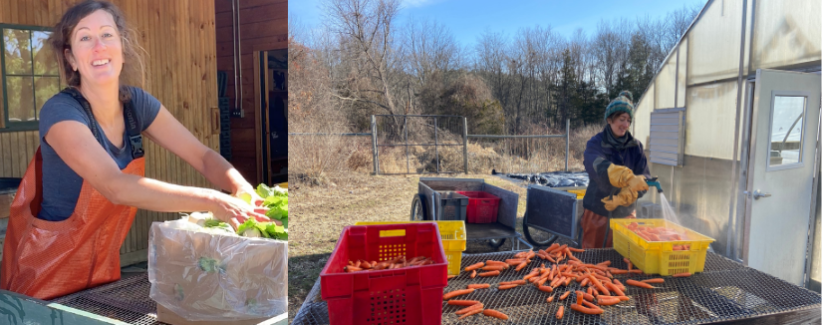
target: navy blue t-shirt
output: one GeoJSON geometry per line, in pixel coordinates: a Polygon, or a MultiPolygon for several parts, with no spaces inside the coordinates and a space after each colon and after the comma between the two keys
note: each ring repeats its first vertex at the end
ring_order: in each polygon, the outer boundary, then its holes
{"type": "MultiPolygon", "coordinates": [[[[47,101],[43,106],[39,116],[39,134],[41,142],[43,188],[43,199],[40,212],[37,217],[44,220],[55,221],[65,220],[73,213],[82,187],[83,179],[68,166],[45,140],[45,136],[53,125],[59,122],[68,120],[81,122],[87,126],[91,125],[90,117],[86,114],[80,103],[69,94],[59,93],[47,101]]],[[[133,104],[138,121],[142,127],[142,131],[148,128],[158,114],[161,107],[160,102],[154,97],[140,88],[130,87],[133,104]]],[[[128,142],[127,129],[123,134],[123,148],[118,148],[108,140],[99,124],[97,128],[105,143],[105,149],[122,170],[132,161],[130,140],[128,142]]]]}

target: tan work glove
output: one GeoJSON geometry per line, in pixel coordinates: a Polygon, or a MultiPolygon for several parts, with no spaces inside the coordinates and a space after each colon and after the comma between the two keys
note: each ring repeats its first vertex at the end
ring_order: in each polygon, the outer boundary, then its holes
{"type": "Polygon", "coordinates": [[[601,200],[605,205],[605,209],[609,211],[613,211],[619,206],[623,206],[627,207],[632,205],[636,201],[638,197],[638,192],[634,191],[628,187],[623,187],[619,193],[613,196],[613,199],[609,196],[601,200]]]}
{"type": "Polygon", "coordinates": [[[620,188],[629,188],[635,192],[646,191],[649,189],[645,177],[641,175],[637,176],[628,168],[624,166],[620,166],[615,164],[611,164],[608,169],[609,178],[611,185],[620,188]]]}

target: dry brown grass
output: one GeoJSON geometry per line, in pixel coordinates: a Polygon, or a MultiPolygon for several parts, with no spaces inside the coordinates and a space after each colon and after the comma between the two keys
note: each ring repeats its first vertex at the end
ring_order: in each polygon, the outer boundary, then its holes
{"type": "MultiPolygon", "coordinates": [[[[565,170],[565,138],[554,139],[528,139],[470,140],[467,147],[468,157],[468,172],[472,174],[490,174],[492,170],[502,173],[533,173],[565,170]]],[[[406,173],[436,173],[437,169],[436,162],[439,155],[440,172],[464,172],[463,146],[438,147],[410,146],[407,159],[405,147],[381,147],[379,152],[380,172],[385,174],[406,173]]],[[[373,173],[373,156],[370,138],[360,137],[356,139],[347,138],[349,152],[347,162],[348,170],[361,173],[373,173]]],[[[593,125],[572,130],[569,147],[569,169],[576,171],[584,170],[583,155],[587,141],[601,130],[602,126],[593,125]]],[[[439,132],[443,142],[452,143],[461,143],[461,138],[447,132],[439,132]]],[[[529,134],[560,134],[559,130],[541,129],[529,134]]],[[[424,135],[415,136],[416,143],[433,143],[433,139],[425,139],[424,135]]],[[[389,143],[383,139],[379,143],[389,143]]]]}

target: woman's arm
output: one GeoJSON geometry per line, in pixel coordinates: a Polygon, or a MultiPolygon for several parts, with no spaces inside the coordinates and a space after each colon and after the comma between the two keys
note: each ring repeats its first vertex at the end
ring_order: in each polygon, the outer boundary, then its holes
{"type": "Polygon", "coordinates": [[[116,163],[95,139],[90,130],[85,124],[71,120],[54,123],[45,136],[45,140],[50,144],[60,158],[76,173],[111,202],[154,211],[167,212],[212,211],[218,219],[229,222],[236,218],[235,222],[243,223],[248,216],[253,216],[262,221],[268,221],[265,217],[254,211],[253,207],[238,199],[210,189],[176,185],[135,175],[124,174],[116,163]]]}
{"type": "Polygon", "coordinates": [[[153,141],[178,156],[189,164],[210,182],[221,189],[228,191],[234,194],[241,190],[250,190],[254,193],[254,187],[246,181],[236,169],[218,153],[204,145],[169,112],[165,107],[161,106],[159,113],[152,123],[146,130],[146,135],[153,141]]]}
{"type": "Polygon", "coordinates": [[[584,152],[584,166],[590,178],[596,178],[600,190],[606,192],[611,192],[613,188],[611,184],[607,170],[611,163],[605,156],[598,141],[590,141],[589,139],[584,152]]]}

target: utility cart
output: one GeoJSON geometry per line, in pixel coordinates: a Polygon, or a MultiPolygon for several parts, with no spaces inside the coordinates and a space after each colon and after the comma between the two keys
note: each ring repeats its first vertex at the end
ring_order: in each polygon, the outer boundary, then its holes
{"type": "Polygon", "coordinates": [[[579,246],[582,238],[581,220],[582,210],[582,200],[585,188],[575,187],[558,188],[536,185],[529,185],[527,189],[526,210],[523,220],[523,232],[527,241],[537,247],[548,246],[560,238],[568,239],[573,246],[579,246]]]}
{"type": "Polygon", "coordinates": [[[492,249],[497,249],[504,244],[506,240],[512,240],[512,249],[520,249],[520,243],[530,248],[534,247],[526,242],[516,230],[517,209],[519,197],[517,193],[500,188],[487,183],[482,179],[454,178],[420,178],[418,193],[412,198],[411,220],[415,221],[432,220],[462,220],[466,221],[467,242],[486,242],[492,249]],[[467,192],[472,193],[483,192],[498,199],[498,208],[495,212],[496,220],[492,222],[482,223],[475,223],[468,220],[467,215],[469,198],[462,194],[467,192]]]}

